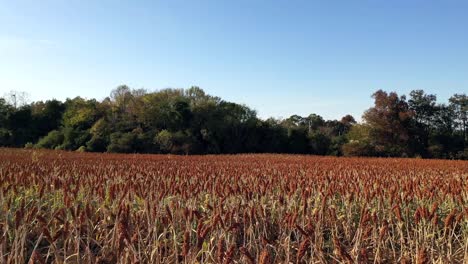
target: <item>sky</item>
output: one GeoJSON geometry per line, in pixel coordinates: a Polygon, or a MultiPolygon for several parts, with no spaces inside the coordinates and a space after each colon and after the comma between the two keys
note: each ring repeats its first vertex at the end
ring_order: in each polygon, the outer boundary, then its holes
{"type": "Polygon", "coordinates": [[[127,0],[0,0],[0,96],[12,90],[28,92],[30,101],[79,97],[103,99],[118,85],[126,84],[133,88],[145,88],[151,91],[166,88],[186,88],[197,85],[208,93],[230,101],[245,104],[257,110],[259,117],[287,117],[294,114],[305,115],[316,113],[328,119],[337,119],[349,113],[358,118],[373,104],[371,94],[379,89],[406,94],[417,88],[437,95],[440,102],[446,102],[451,95],[468,91],[468,1],[394,0],[321,1],[277,0],[127,0]]]}

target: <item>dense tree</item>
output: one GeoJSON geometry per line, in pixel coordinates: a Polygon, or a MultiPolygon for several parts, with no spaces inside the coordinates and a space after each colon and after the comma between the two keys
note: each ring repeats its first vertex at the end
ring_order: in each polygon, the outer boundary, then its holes
{"type": "Polygon", "coordinates": [[[308,153],[310,148],[309,146],[309,142],[308,133],[306,128],[301,127],[299,128],[292,128],[288,129],[288,143],[289,141],[288,151],[291,153],[298,153],[303,154],[308,153]]]}
{"type": "Polygon", "coordinates": [[[468,139],[467,129],[468,125],[468,97],[464,94],[456,94],[449,99],[450,105],[453,109],[455,113],[456,118],[455,121],[457,128],[459,128],[462,132],[464,142],[466,142],[468,139]]]}
{"type": "Polygon", "coordinates": [[[411,146],[410,147],[419,155],[424,157],[428,156],[428,148],[430,136],[434,129],[433,125],[435,117],[437,113],[436,96],[431,94],[425,94],[423,90],[415,90],[410,92],[410,99],[408,100],[408,104],[410,109],[413,113],[413,121],[409,129],[411,130],[412,138],[410,142],[411,146]]]}
{"type": "Polygon", "coordinates": [[[256,111],[244,105],[225,101],[220,98],[206,94],[203,90],[195,86],[188,89],[168,89],[152,92],[142,89],[135,89],[122,85],[113,90],[108,97],[101,101],[78,97],[61,102],[57,100],[41,101],[29,104],[17,101],[10,95],[22,93],[10,93],[8,101],[0,97],[0,146],[30,147],[99,152],[197,154],[242,153],[290,153],[324,155],[373,156],[416,156],[442,158],[467,158],[467,100],[465,94],[457,94],[450,98],[448,104],[437,104],[435,95],[426,94],[421,90],[412,91],[407,102],[405,97],[379,90],[373,96],[375,105],[364,113],[362,123],[357,123],[353,116],[347,115],[338,120],[326,120],[319,115],[313,113],[306,116],[293,115],[285,119],[258,119],[256,111]]]}
{"type": "Polygon", "coordinates": [[[375,155],[375,148],[371,141],[371,135],[370,137],[371,127],[367,124],[359,124],[352,126],[349,132],[346,136],[349,141],[343,145],[342,151],[345,156],[371,156],[375,155]]]}
{"type": "Polygon", "coordinates": [[[135,133],[129,132],[124,133],[120,132],[115,132],[110,135],[110,143],[107,149],[109,152],[126,153],[130,153],[134,151],[134,147],[136,139],[135,133]]]}
{"type": "Polygon", "coordinates": [[[286,128],[280,125],[280,121],[270,118],[263,122],[258,122],[256,130],[256,134],[258,138],[256,142],[258,147],[256,152],[277,153],[287,152],[288,142],[288,133],[286,128]]]}
{"type": "Polygon", "coordinates": [[[456,132],[456,114],[453,107],[441,104],[437,106],[432,125],[432,129],[429,140],[428,152],[430,157],[439,158],[454,158],[457,152],[463,151],[463,139],[461,135],[456,132]]]}
{"type": "Polygon", "coordinates": [[[309,133],[315,130],[317,130],[325,125],[325,120],[319,115],[315,114],[311,114],[307,117],[302,119],[302,121],[308,128],[309,133]]]}
{"type": "Polygon", "coordinates": [[[33,125],[34,124],[32,114],[31,105],[24,105],[11,111],[8,116],[7,129],[12,132],[13,146],[23,146],[28,142],[35,141],[35,129],[33,125]]]}
{"type": "Polygon", "coordinates": [[[64,136],[62,132],[56,130],[52,130],[44,137],[39,140],[36,145],[39,148],[57,149],[63,142],[64,140],[64,136]]]}
{"type": "Polygon", "coordinates": [[[322,133],[317,131],[309,134],[309,145],[311,148],[311,153],[319,155],[325,155],[329,153],[331,146],[331,138],[328,136],[322,133]]]}
{"type": "Polygon", "coordinates": [[[433,117],[436,111],[436,102],[437,98],[436,95],[431,94],[427,94],[422,90],[414,90],[410,92],[410,98],[408,101],[409,108],[413,111],[414,115],[413,116],[416,122],[420,124],[425,126],[429,126],[432,122],[433,117]]]}
{"type": "Polygon", "coordinates": [[[0,98],[0,126],[5,127],[7,126],[8,118],[9,115],[12,111],[11,107],[6,101],[4,98],[0,98]]]}
{"type": "Polygon", "coordinates": [[[13,110],[9,104],[7,104],[6,100],[2,98],[0,98],[0,146],[11,146],[13,142],[13,135],[11,130],[9,130],[9,116],[10,114],[13,110]]]}
{"type": "Polygon", "coordinates": [[[109,123],[106,121],[105,117],[102,117],[91,127],[89,133],[90,131],[91,138],[86,142],[86,146],[87,150],[94,152],[105,152],[110,141],[110,131],[111,131],[109,123]]]}
{"type": "Polygon", "coordinates": [[[351,127],[357,123],[354,117],[350,115],[347,115],[341,118],[340,122],[343,126],[343,130],[341,132],[340,130],[340,135],[346,134],[350,129],[351,127]]]}
{"type": "Polygon", "coordinates": [[[63,115],[63,125],[66,127],[81,129],[87,129],[91,127],[97,120],[98,115],[97,110],[97,106],[98,102],[95,100],[87,100],[80,97],[77,97],[73,99],[68,99],[65,103],[66,110],[63,115]]]}
{"type": "Polygon", "coordinates": [[[371,143],[374,147],[376,152],[380,155],[387,156],[398,156],[402,155],[406,156],[410,154],[412,150],[408,146],[410,135],[409,127],[411,120],[413,114],[408,105],[405,96],[399,96],[394,92],[389,93],[379,90],[372,95],[375,101],[375,106],[367,110],[363,116],[364,121],[370,126],[370,137],[371,143]]]}
{"type": "Polygon", "coordinates": [[[35,133],[37,138],[44,136],[47,132],[59,129],[62,121],[62,117],[65,110],[65,105],[61,102],[57,100],[51,100],[44,102],[40,101],[31,104],[33,120],[35,129],[35,133]]]}

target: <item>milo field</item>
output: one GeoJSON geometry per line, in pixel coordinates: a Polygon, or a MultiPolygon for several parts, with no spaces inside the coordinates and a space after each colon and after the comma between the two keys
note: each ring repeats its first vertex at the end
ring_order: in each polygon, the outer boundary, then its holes
{"type": "Polygon", "coordinates": [[[243,155],[191,156],[81,153],[42,150],[0,149],[0,263],[419,263],[468,263],[468,161],[373,158],[344,158],[294,155],[243,155]]]}

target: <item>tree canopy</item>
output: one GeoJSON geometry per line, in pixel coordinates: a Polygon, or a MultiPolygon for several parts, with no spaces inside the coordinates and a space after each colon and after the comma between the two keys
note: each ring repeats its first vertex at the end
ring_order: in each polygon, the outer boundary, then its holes
{"type": "Polygon", "coordinates": [[[5,98],[0,98],[0,146],[11,147],[29,147],[98,152],[148,153],[199,154],[244,153],[291,153],[325,155],[414,157],[467,159],[468,100],[466,94],[454,94],[446,104],[437,103],[437,97],[422,90],[411,91],[408,101],[405,95],[379,90],[372,95],[375,104],[363,113],[362,122],[358,123],[352,115],[346,115],[339,120],[327,120],[315,113],[305,116],[293,115],[288,118],[279,120],[271,118],[264,120],[257,117],[256,111],[245,105],[229,102],[207,94],[199,86],[186,89],[165,89],[153,92],[142,89],[134,89],[122,84],[112,91],[108,97],[101,101],[78,97],[64,101],[53,100],[33,102],[29,104],[18,98],[26,98],[23,93],[12,92],[5,98]]]}

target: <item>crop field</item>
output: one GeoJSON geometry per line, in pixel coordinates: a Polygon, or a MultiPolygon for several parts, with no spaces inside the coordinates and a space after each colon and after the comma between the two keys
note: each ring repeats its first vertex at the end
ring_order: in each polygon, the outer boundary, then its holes
{"type": "Polygon", "coordinates": [[[0,149],[0,263],[356,263],[468,263],[468,162],[410,159],[344,158],[285,155],[231,155],[209,156],[133,155],[76,153],[53,151],[0,149]]]}

